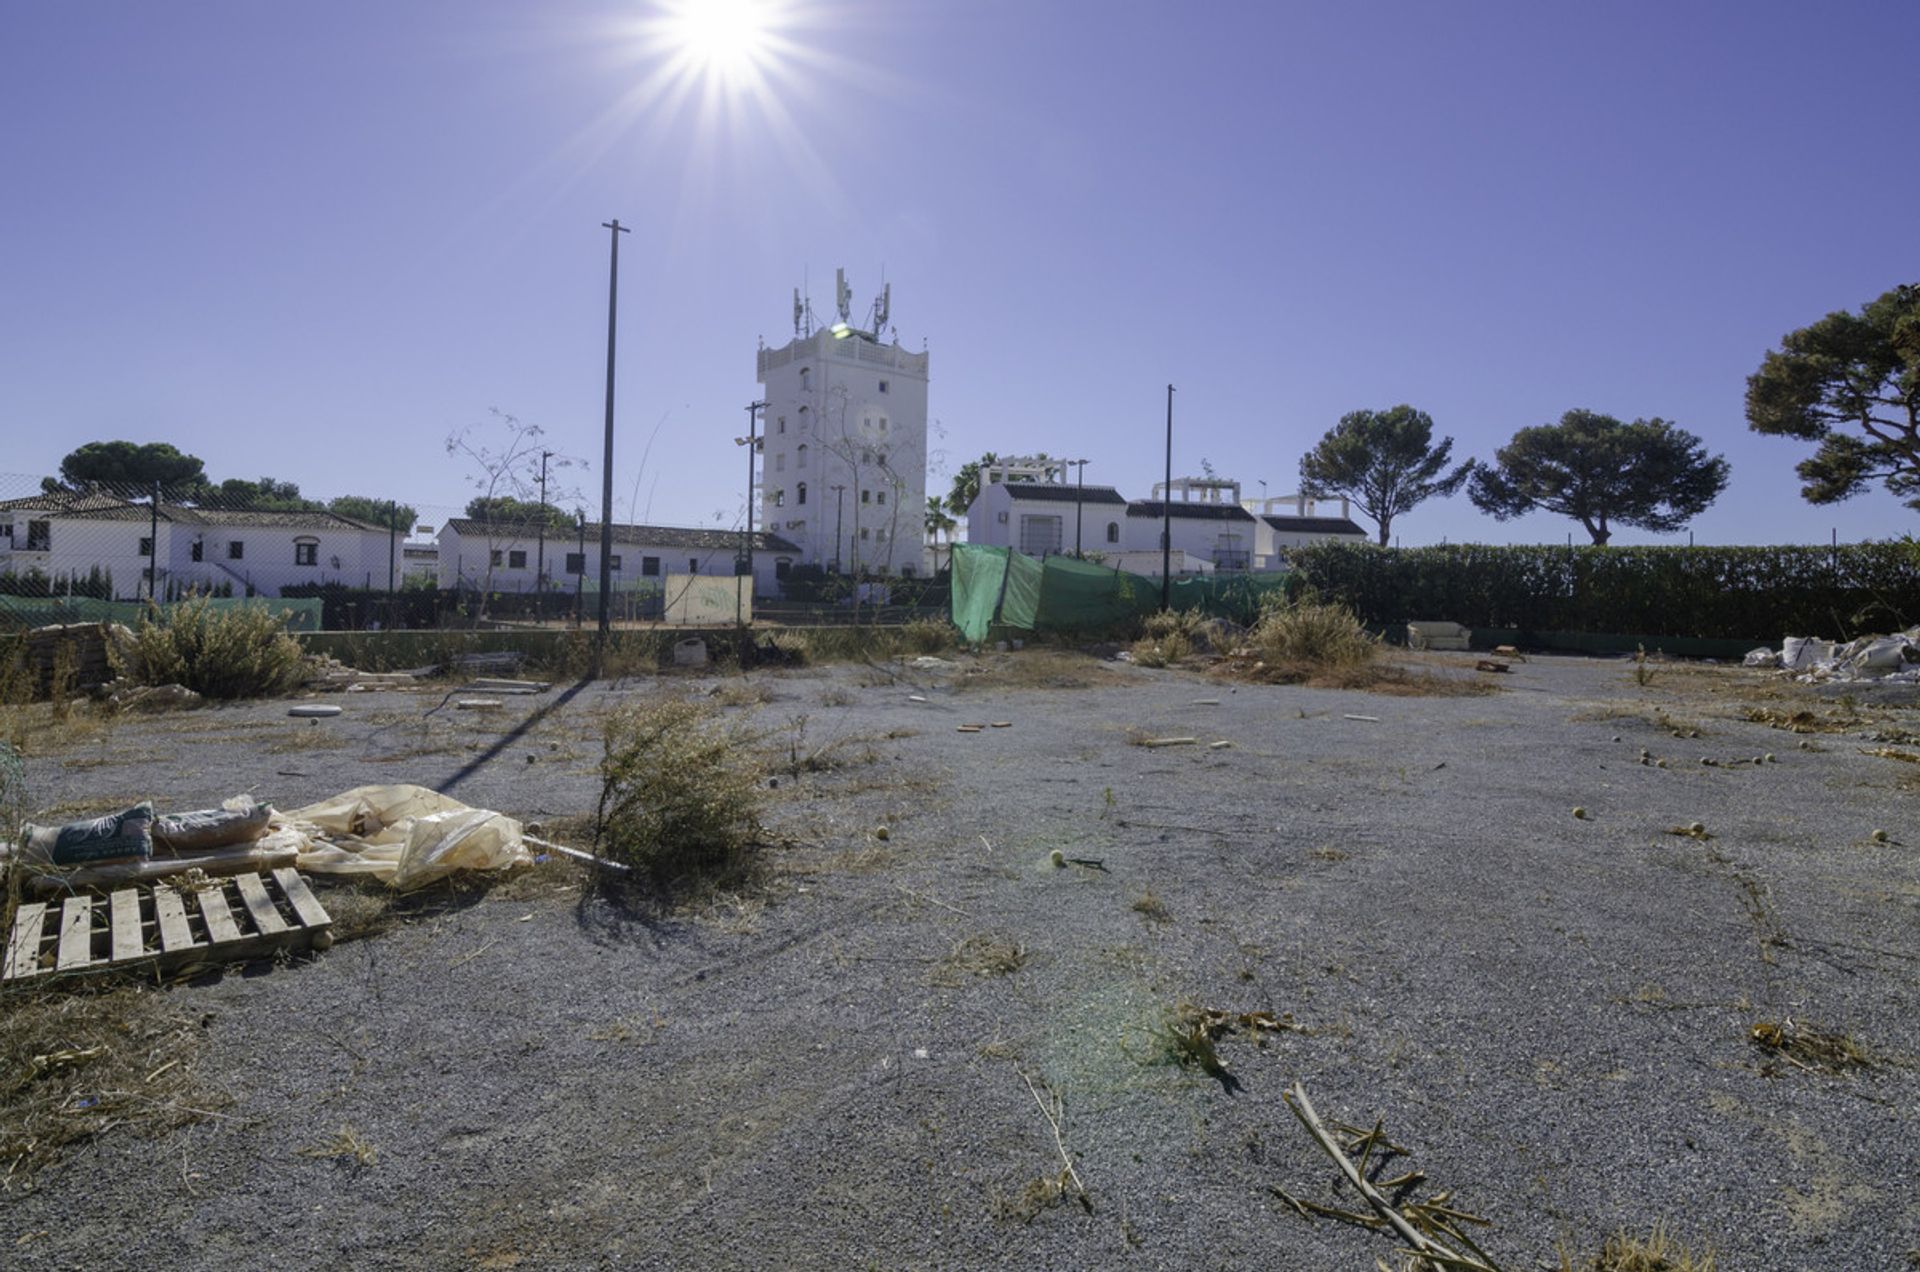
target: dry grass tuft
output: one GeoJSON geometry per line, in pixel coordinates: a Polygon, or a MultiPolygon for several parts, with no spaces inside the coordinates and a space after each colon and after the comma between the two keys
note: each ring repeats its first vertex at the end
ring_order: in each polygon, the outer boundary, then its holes
{"type": "Polygon", "coordinates": [[[1165,923],[1171,921],[1171,912],[1158,896],[1148,889],[1132,903],[1132,909],[1152,923],[1165,923]]]}
{"type": "Polygon", "coordinates": [[[331,1139],[323,1144],[300,1149],[298,1155],[314,1158],[335,1160],[361,1168],[371,1167],[376,1163],[378,1154],[374,1146],[364,1139],[351,1124],[341,1126],[331,1139]]]}
{"type": "Polygon", "coordinates": [[[937,983],[953,984],[966,975],[986,977],[1011,975],[1021,969],[1028,960],[1028,953],[1020,944],[1005,936],[986,934],[976,934],[957,943],[949,954],[937,965],[934,977],[937,983]]]}
{"type": "Polygon", "coordinates": [[[224,699],[264,697],[284,693],[299,683],[307,666],[300,645],[286,632],[284,616],[262,605],[215,609],[204,601],[189,601],[169,607],[156,618],[143,618],[134,637],[133,662],[146,685],[180,684],[208,698],[224,699]]]}
{"type": "Polygon", "coordinates": [[[1220,675],[1269,684],[1303,684],[1309,687],[1356,690],[1391,696],[1480,696],[1500,691],[1487,680],[1441,674],[1380,658],[1381,645],[1346,606],[1310,601],[1270,605],[1245,641],[1216,668],[1220,675]]]}
{"type": "Polygon", "coordinates": [[[0,1030],[0,1190],[32,1189],[37,1171],[61,1159],[67,1147],[120,1127],[156,1136],[212,1115],[227,1099],[202,1087],[194,1067],[202,1032],[193,1017],[165,994],[144,988],[123,987],[79,994],[50,990],[12,991],[0,1002],[6,1028],[0,1030]]]}
{"type": "Polygon", "coordinates": [[[1597,1254],[1583,1261],[1577,1262],[1564,1250],[1561,1257],[1561,1272],[1716,1272],[1716,1257],[1710,1248],[1695,1252],[1669,1234],[1663,1224],[1657,1224],[1647,1236],[1641,1237],[1622,1231],[1608,1237],[1597,1254]]]}
{"type": "Polygon", "coordinates": [[[725,680],[711,691],[712,700],[725,707],[745,707],[762,705],[773,701],[775,696],[772,685],[762,680],[756,680],[745,676],[725,680]]]}
{"type": "Polygon", "coordinates": [[[1844,1072],[1873,1064],[1871,1052],[1850,1037],[1785,1018],[1780,1021],[1758,1021],[1750,1028],[1749,1037],[1753,1044],[1801,1068],[1813,1071],[1844,1072]]]}

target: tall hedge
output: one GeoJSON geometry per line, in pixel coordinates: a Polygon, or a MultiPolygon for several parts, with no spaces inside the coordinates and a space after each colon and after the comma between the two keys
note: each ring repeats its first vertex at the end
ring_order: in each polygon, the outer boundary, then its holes
{"type": "Polygon", "coordinates": [[[1775,644],[1786,634],[1844,637],[1920,624],[1920,545],[1908,540],[1835,547],[1593,547],[1455,545],[1408,549],[1329,543],[1290,550],[1290,562],[1304,585],[1351,605],[1367,624],[1395,630],[1410,620],[1450,620],[1474,627],[1735,639],[1775,644]]]}

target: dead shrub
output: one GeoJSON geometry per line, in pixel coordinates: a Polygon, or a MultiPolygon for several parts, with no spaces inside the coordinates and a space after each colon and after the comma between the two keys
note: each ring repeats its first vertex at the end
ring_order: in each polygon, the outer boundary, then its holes
{"type": "Polygon", "coordinates": [[[1005,936],[989,934],[978,934],[959,941],[937,967],[933,979],[938,983],[953,985],[968,975],[983,977],[1012,975],[1023,967],[1028,959],[1028,953],[1019,943],[1005,936]]]}
{"type": "Polygon", "coordinates": [[[285,615],[252,605],[216,609],[203,599],[184,602],[143,618],[134,636],[132,665],[139,667],[143,682],[152,685],[179,684],[211,699],[261,698],[283,693],[300,683],[306,663],[299,644],[285,630],[285,615]]]}
{"type": "Polygon", "coordinates": [[[1302,600],[1291,603],[1268,604],[1250,635],[1249,642],[1259,658],[1271,665],[1303,665],[1321,670],[1362,666],[1372,662],[1379,649],[1379,640],[1366,630],[1349,607],[1336,603],[1302,600]]]}
{"type": "Polygon", "coordinates": [[[1664,1224],[1657,1224],[1647,1236],[1641,1237],[1622,1231],[1607,1237],[1599,1252],[1585,1260],[1576,1262],[1570,1254],[1563,1251],[1561,1258],[1561,1272],[1715,1272],[1717,1265],[1715,1255],[1710,1248],[1695,1252],[1666,1232],[1664,1224]]]}
{"type": "Polygon", "coordinates": [[[935,618],[913,619],[902,626],[901,635],[906,652],[922,655],[936,655],[955,648],[958,635],[957,629],[947,620],[935,618]]]}
{"type": "Polygon", "coordinates": [[[753,740],[717,721],[704,705],[682,701],[660,701],[621,709],[608,718],[603,732],[602,789],[595,816],[595,842],[600,855],[628,866],[657,887],[672,893],[737,885],[750,873],[752,850],[760,836],[761,767],[753,760],[753,740]]]}

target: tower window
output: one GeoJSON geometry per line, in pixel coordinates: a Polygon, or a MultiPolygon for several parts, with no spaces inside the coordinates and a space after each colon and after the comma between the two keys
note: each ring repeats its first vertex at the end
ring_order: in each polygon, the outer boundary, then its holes
{"type": "Polygon", "coordinates": [[[777,420],[777,433],[784,435],[786,431],[786,420],[784,416],[780,416],[777,420]]]}
{"type": "Polygon", "coordinates": [[[804,482],[799,482],[796,488],[796,506],[804,506],[807,502],[807,484],[804,482]]]}
{"type": "Polygon", "coordinates": [[[889,381],[885,379],[878,380],[878,392],[883,393],[889,393],[889,381]]]}
{"type": "Polygon", "coordinates": [[[800,388],[804,391],[810,390],[810,368],[806,367],[801,367],[799,370],[800,388]]]}
{"type": "Polygon", "coordinates": [[[784,489],[777,489],[773,491],[772,503],[776,507],[783,507],[785,503],[784,497],[785,493],[784,489]]]}

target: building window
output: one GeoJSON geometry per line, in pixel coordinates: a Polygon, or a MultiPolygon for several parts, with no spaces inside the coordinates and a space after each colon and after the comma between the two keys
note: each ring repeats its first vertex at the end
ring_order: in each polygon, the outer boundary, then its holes
{"type": "Polygon", "coordinates": [[[1019,549],[1022,553],[1036,556],[1060,552],[1063,540],[1063,518],[1059,516],[1046,516],[1023,514],[1020,521],[1019,549]]]}
{"type": "Polygon", "coordinates": [[[688,574],[697,574],[699,571],[699,559],[689,559],[688,570],[688,574]]]}
{"type": "Polygon", "coordinates": [[[150,557],[154,555],[153,538],[142,535],[139,540],[137,555],[145,557],[150,557]]]}
{"type": "Polygon", "coordinates": [[[775,569],[775,579],[783,581],[789,577],[792,563],[790,558],[776,558],[775,569]]]}
{"type": "Polygon", "coordinates": [[[861,490],[861,503],[866,504],[871,503],[872,490],[861,490]]]}
{"type": "Polygon", "coordinates": [[[50,520],[28,520],[25,551],[38,552],[50,551],[50,520]]]}
{"type": "Polygon", "coordinates": [[[783,436],[786,431],[786,420],[784,416],[779,416],[777,420],[777,432],[783,436]]]}
{"type": "Polygon", "coordinates": [[[807,502],[807,484],[804,482],[799,482],[796,488],[796,506],[804,506],[807,502]]]}
{"type": "Polygon", "coordinates": [[[875,531],[875,540],[883,543],[887,537],[887,533],[885,529],[880,529],[875,531]]]}
{"type": "Polygon", "coordinates": [[[802,366],[799,370],[799,378],[802,391],[808,391],[810,387],[810,368],[802,366]]]}
{"type": "Polygon", "coordinates": [[[784,453],[777,453],[775,457],[775,472],[783,472],[785,468],[785,459],[786,457],[784,453]]]}
{"type": "Polygon", "coordinates": [[[886,490],[879,490],[876,496],[876,503],[880,505],[885,505],[886,501],[886,490]]]}
{"type": "Polygon", "coordinates": [[[622,568],[622,558],[620,554],[611,554],[609,557],[609,569],[613,572],[619,572],[622,568]]]}
{"type": "Polygon", "coordinates": [[[878,428],[880,432],[884,433],[888,431],[889,427],[889,422],[887,417],[881,416],[878,421],[878,428]]]}
{"type": "Polygon", "coordinates": [[[910,564],[903,564],[901,568],[901,573],[903,578],[912,578],[916,577],[916,568],[910,564]]]}
{"type": "Polygon", "coordinates": [[[1110,544],[1116,544],[1120,542],[1120,528],[1118,522],[1109,522],[1106,531],[1106,541],[1110,544]]]}
{"type": "Polygon", "coordinates": [[[498,549],[490,550],[489,559],[491,567],[500,567],[503,563],[503,551],[498,549]]]}
{"type": "Polygon", "coordinates": [[[312,566],[317,565],[317,554],[318,542],[311,540],[297,540],[294,545],[295,551],[295,564],[301,566],[312,566]]]}
{"type": "Polygon", "coordinates": [[[229,560],[244,560],[244,542],[239,540],[230,540],[227,545],[227,556],[229,560]]]}
{"type": "Polygon", "coordinates": [[[584,574],[584,552],[568,552],[565,557],[564,573],[578,575],[584,574]]]}
{"type": "Polygon", "coordinates": [[[648,577],[658,577],[661,571],[661,559],[656,556],[643,556],[642,563],[642,575],[648,577]]]}
{"type": "Polygon", "coordinates": [[[1000,524],[1008,524],[1009,516],[1008,512],[1003,510],[997,514],[997,519],[1000,524]]]}
{"type": "Polygon", "coordinates": [[[796,463],[798,468],[803,469],[806,467],[809,455],[807,444],[801,443],[797,450],[797,459],[796,463]]]}
{"type": "Polygon", "coordinates": [[[204,557],[204,540],[196,539],[190,543],[190,560],[194,562],[202,562],[204,557]]]}
{"type": "Polygon", "coordinates": [[[508,567],[515,569],[525,569],[527,562],[527,554],[525,550],[510,550],[508,556],[508,567]]]}
{"type": "Polygon", "coordinates": [[[784,489],[777,489],[772,492],[772,502],[775,507],[783,507],[785,502],[784,497],[784,489]]]}
{"type": "Polygon", "coordinates": [[[889,392],[889,381],[885,379],[878,380],[878,392],[885,394],[889,392]]]}
{"type": "Polygon", "coordinates": [[[862,465],[873,463],[873,456],[871,452],[862,450],[860,461],[862,465]]]}
{"type": "Polygon", "coordinates": [[[862,528],[860,532],[860,537],[863,541],[870,539],[870,530],[867,528],[862,528]]]}

